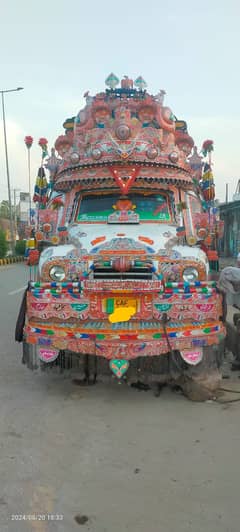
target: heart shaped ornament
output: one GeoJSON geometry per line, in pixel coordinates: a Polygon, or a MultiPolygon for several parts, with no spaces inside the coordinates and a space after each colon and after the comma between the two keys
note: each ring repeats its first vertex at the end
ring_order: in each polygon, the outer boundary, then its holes
{"type": "Polygon", "coordinates": [[[127,371],[129,367],[129,361],[122,359],[114,359],[109,361],[109,366],[114,375],[119,379],[123,377],[123,376],[127,371]]]}
{"type": "Polygon", "coordinates": [[[59,351],[53,350],[55,349],[39,348],[38,353],[38,355],[41,361],[46,362],[52,362],[57,359],[58,355],[59,355],[59,351]]]}
{"type": "Polygon", "coordinates": [[[203,356],[203,351],[200,347],[200,349],[186,350],[181,351],[180,353],[184,361],[191,365],[195,365],[199,364],[202,360],[203,356]]]}

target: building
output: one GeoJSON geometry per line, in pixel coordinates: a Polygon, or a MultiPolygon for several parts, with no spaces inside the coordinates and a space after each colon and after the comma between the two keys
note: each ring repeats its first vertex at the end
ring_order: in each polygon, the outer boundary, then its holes
{"type": "Polygon", "coordinates": [[[221,255],[227,257],[236,257],[240,251],[240,196],[239,199],[228,203],[220,204],[219,208],[220,210],[220,217],[224,222],[224,235],[219,244],[220,249],[219,250],[221,255]]]}
{"type": "Polygon", "coordinates": [[[18,207],[18,217],[20,222],[28,222],[29,220],[29,214],[30,202],[30,198],[29,193],[21,192],[20,193],[20,197],[18,207]]]}

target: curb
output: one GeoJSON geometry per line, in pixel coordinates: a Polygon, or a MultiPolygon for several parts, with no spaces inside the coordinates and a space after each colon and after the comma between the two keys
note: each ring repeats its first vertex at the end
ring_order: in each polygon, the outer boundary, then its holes
{"type": "Polygon", "coordinates": [[[15,256],[17,257],[12,257],[1,259],[0,260],[0,266],[10,264],[24,261],[24,256],[15,256]]]}

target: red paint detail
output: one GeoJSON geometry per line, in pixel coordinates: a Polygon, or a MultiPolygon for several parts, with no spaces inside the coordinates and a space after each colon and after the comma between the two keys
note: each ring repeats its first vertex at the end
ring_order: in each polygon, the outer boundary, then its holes
{"type": "Polygon", "coordinates": [[[208,312],[213,311],[213,309],[214,305],[212,304],[197,304],[196,306],[198,310],[200,310],[202,312],[208,312]]]}
{"type": "Polygon", "coordinates": [[[163,205],[159,205],[154,211],[153,214],[156,215],[162,211],[163,211],[165,207],[164,203],[163,205]]]}
{"type": "Polygon", "coordinates": [[[134,340],[138,338],[138,334],[130,334],[122,335],[120,334],[119,336],[120,340],[126,341],[127,340],[134,340]]]}
{"type": "Polygon", "coordinates": [[[48,305],[48,303],[32,303],[32,305],[31,305],[33,309],[39,311],[43,311],[48,305]]]}
{"type": "Polygon", "coordinates": [[[129,271],[131,267],[131,261],[124,256],[121,256],[113,261],[113,267],[116,271],[123,272],[129,271]]]}
{"type": "Polygon", "coordinates": [[[93,245],[97,244],[106,240],[106,237],[105,236],[101,236],[99,237],[98,237],[91,241],[92,246],[93,245]]]}
{"type": "Polygon", "coordinates": [[[147,237],[141,236],[140,237],[139,235],[138,240],[142,241],[151,245],[154,244],[154,241],[151,239],[147,237]]]}

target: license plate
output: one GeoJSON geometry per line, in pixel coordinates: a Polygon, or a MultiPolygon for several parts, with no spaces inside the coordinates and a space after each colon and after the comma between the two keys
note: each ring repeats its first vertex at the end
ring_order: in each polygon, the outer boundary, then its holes
{"type": "Polygon", "coordinates": [[[113,313],[115,309],[122,308],[126,308],[133,307],[135,311],[135,313],[137,312],[137,308],[138,300],[133,298],[129,298],[123,297],[119,297],[113,298],[109,298],[105,300],[106,308],[106,312],[109,314],[113,313]]]}

